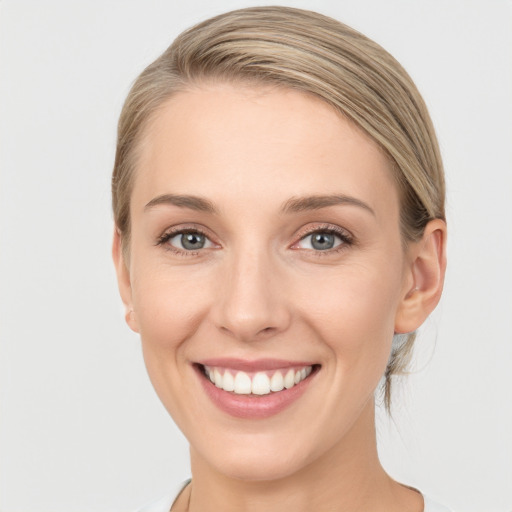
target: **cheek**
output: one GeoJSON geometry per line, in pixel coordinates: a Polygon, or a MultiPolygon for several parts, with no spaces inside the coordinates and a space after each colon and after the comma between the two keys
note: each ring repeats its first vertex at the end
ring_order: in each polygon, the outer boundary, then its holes
{"type": "MultiPolygon", "coordinates": [[[[187,410],[191,407],[182,391],[184,382],[190,379],[191,367],[188,363],[187,352],[190,348],[190,341],[201,327],[210,308],[211,297],[215,297],[207,280],[198,276],[192,277],[185,272],[165,267],[159,268],[154,265],[152,271],[133,272],[136,277],[132,284],[134,309],[136,314],[142,345],[143,356],[148,375],[159,398],[179,426],[186,431],[187,410]]],[[[194,396],[187,395],[189,402],[194,400],[194,396]]]]}
{"type": "Polygon", "coordinates": [[[380,272],[374,265],[362,266],[342,268],[328,276],[309,281],[305,281],[296,295],[301,302],[301,315],[316,332],[337,358],[339,364],[351,367],[351,373],[357,360],[370,366],[376,364],[380,367],[386,364],[388,358],[394,331],[394,323],[400,290],[400,278],[399,273],[390,268],[387,272],[380,272]]]}
{"type": "Polygon", "coordinates": [[[143,271],[134,274],[138,277],[133,282],[133,301],[143,343],[152,345],[158,350],[174,349],[194,333],[208,310],[212,294],[208,279],[203,275],[198,275],[173,269],[156,267],[151,272],[143,271]]]}
{"type": "Polygon", "coordinates": [[[199,276],[193,277],[182,271],[154,265],[150,273],[144,270],[133,272],[136,277],[132,283],[133,303],[141,338],[144,359],[148,374],[157,394],[173,416],[183,408],[175,403],[181,399],[172,390],[180,389],[190,367],[187,363],[187,351],[190,347],[188,342],[200,328],[209,309],[212,293],[207,280],[199,276]]]}

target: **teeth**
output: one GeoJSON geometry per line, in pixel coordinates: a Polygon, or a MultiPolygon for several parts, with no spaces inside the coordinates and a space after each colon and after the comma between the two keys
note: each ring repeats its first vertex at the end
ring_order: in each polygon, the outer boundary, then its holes
{"type": "Polygon", "coordinates": [[[288,389],[294,386],[295,382],[294,381],[295,373],[294,371],[290,369],[284,378],[284,385],[286,389],[288,389]]]}
{"type": "Polygon", "coordinates": [[[258,372],[252,379],[252,394],[263,395],[270,393],[270,379],[266,374],[262,372],[258,372]]]}
{"type": "Polygon", "coordinates": [[[223,389],[226,391],[234,391],[234,379],[232,375],[229,371],[224,372],[223,381],[223,389]]]}
{"type": "Polygon", "coordinates": [[[233,392],[236,394],[243,394],[266,395],[272,392],[278,392],[284,389],[289,389],[296,385],[309,376],[312,371],[312,366],[304,367],[300,369],[278,370],[269,376],[271,372],[259,372],[249,375],[248,373],[241,371],[236,372],[220,368],[214,368],[206,366],[204,367],[206,375],[215,386],[229,392],[233,392]]]}
{"type": "Polygon", "coordinates": [[[236,375],[234,382],[234,392],[237,394],[250,394],[252,385],[250,376],[244,372],[239,371],[236,375]]]}
{"type": "Polygon", "coordinates": [[[274,392],[276,392],[280,391],[284,389],[284,381],[281,371],[276,371],[278,372],[275,372],[270,381],[270,390],[274,392]]]}
{"type": "Polygon", "coordinates": [[[221,388],[223,387],[223,378],[219,370],[215,369],[214,372],[214,382],[216,387],[221,388]]]}

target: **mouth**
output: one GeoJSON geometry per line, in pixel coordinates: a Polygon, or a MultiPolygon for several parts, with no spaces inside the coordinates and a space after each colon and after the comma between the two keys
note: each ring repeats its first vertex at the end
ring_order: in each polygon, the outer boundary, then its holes
{"type": "Polygon", "coordinates": [[[283,362],[275,360],[268,360],[252,363],[236,360],[212,360],[201,363],[195,363],[194,366],[206,393],[219,408],[233,416],[244,418],[265,418],[278,413],[296,401],[306,390],[315,375],[320,371],[321,365],[283,362]]]}
{"type": "Polygon", "coordinates": [[[216,387],[228,392],[232,392],[239,395],[247,395],[251,394],[260,396],[282,391],[285,389],[290,389],[306,379],[313,372],[313,365],[303,366],[304,367],[281,369],[269,371],[248,372],[219,367],[202,366],[202,370],[204,374],[216,387]]]}

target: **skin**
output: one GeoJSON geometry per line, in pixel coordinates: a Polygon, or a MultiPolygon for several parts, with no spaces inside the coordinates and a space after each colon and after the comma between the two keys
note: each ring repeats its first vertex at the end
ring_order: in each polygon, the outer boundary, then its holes
{"type": "Polygon", "coordinates": [[[177,94],[165,103],[145,132],[131,202],[131,245],[124,259],[117,231],[114,237],[114,259],[129,326],[141,335],[144,357],[150,378],[161,400],[190,442],[193,483],[181,495],[172,510],[233,511],[423,511],[422,495],[393,481],[380,466],[376,448],[373,395],[388,361],[393,334],[418,328],[439,301],[444,277],[446,227],[440,219],[429,223],[422,240],[403,249],[399,224],[399,198],[387,158],[373,141],[320,100],[296,91],[219,84],[205,85],[177,94]],[[253,420],[233,417],[218,409],[205,394],[192,362],[213,357],[260,358],[312,361],[322,366],[302,396],[287,409],[269,418],[253,420]],[[179,247],[180,237],[157,244],[169,228],[200,228],[210,240],[203,249],[187,252],[179,247]],[[345,195],[366,205],[344,203],[300,211],[282,211],[292,198],[345,195]],[[148,207],[149,202],[166,194],[197,196],[208,200],[217,212],[202,211],[183,205],[163,203],[148,207]],[[311,245],[311,232],[337,229],[348,239],[336,238],[337,247],[320,252],[311,245]]]}

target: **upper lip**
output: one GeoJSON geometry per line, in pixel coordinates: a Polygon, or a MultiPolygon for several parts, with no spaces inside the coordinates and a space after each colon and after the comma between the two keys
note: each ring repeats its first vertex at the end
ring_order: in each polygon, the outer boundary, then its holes
{"type": "Polygon", "coordinates": [[[236,358],[212,358],[198,361],[196,363],[204,366],[215,367],[228,368],[241,371],[249,372],[275,370],[293,367],[301,367],[312,366],[316,364],[309,361],[294,361],[279,359],[272,359],[268,358],[252,360],[248,360],[236,358]]]}

